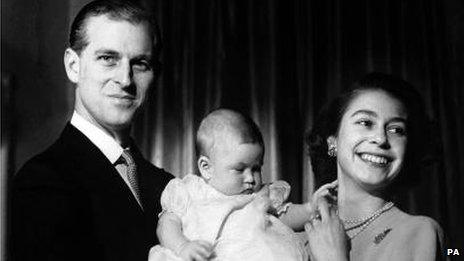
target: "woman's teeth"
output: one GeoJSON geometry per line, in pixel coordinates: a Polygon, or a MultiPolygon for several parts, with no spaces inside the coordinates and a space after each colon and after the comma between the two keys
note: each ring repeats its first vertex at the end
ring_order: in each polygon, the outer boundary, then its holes
{"type": "Polygon", "coordinates": [[[370,154],[361,154],[361,158],[366,161],[367,161],[379,164],[386,164],[388,163],[388,159],[384,157],[372,155],[370,154]]]}

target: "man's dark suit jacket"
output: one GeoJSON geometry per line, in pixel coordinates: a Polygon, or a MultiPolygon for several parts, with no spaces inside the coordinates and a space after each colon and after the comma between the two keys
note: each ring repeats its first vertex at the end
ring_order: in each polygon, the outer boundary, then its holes
{"type": "Polygon", "coordinates": [[[99,149],[77,129],[68,123],[59,139],[49,148],[26,163],[14,178],[11,203],[10,227],[8,243],[12,260],[56,260],[65,261],[108,260],[147,261],[149,248],[158,242],[156,235],[157,215],[161,210],[159,198],[165,186],[172,176],[143,159],[140,152],[136,151],[134,157],[136,162],[142,203],[144,207],[144,212],[139,206],[131,191],[115,168],[99,149]]]}

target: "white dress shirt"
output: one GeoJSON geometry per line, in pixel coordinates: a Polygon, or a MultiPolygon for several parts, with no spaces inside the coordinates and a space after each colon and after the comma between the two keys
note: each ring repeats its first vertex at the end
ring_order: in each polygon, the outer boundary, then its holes
{"type": "Polygon", "coordinates": [[[84,118],[75,111],[71,119],[70,123],[80,131],[100,150],[116,169],[131,191],[135,198],[138,202],[141,207],[141,203],[135,195],[136,194],[129,182],[126,172],[127,166],[122,162],[118,160],[121,156],[124,149],[117,143],[115,139],[106,133],[102,130],[91,123],[84,118]]]}

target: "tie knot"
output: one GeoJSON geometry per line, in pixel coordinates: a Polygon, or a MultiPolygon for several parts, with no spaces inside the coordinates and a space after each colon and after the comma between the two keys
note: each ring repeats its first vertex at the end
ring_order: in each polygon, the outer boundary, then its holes
{"type": "Polygon", "coordinates": [[[129,149],[124,149],[121,155],[122,159],[124,159],[125,162],[128,166],[135,165],[135,162],[133,157],[129,149]]]}

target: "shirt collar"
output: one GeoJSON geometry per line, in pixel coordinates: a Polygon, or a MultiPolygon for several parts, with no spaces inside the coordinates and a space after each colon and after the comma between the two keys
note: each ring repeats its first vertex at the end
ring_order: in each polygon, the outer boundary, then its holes
{"type": "Polygon", "coordinates": [[[109,135],[102,130],[91,123],[84,118],[75,111],[74,112],[70,123],[85,135],[96,147],[100,149],[103,154],[107,157],[109,161],[113,164],[120,158],[123,151],[123,148],[109,135]]]}

